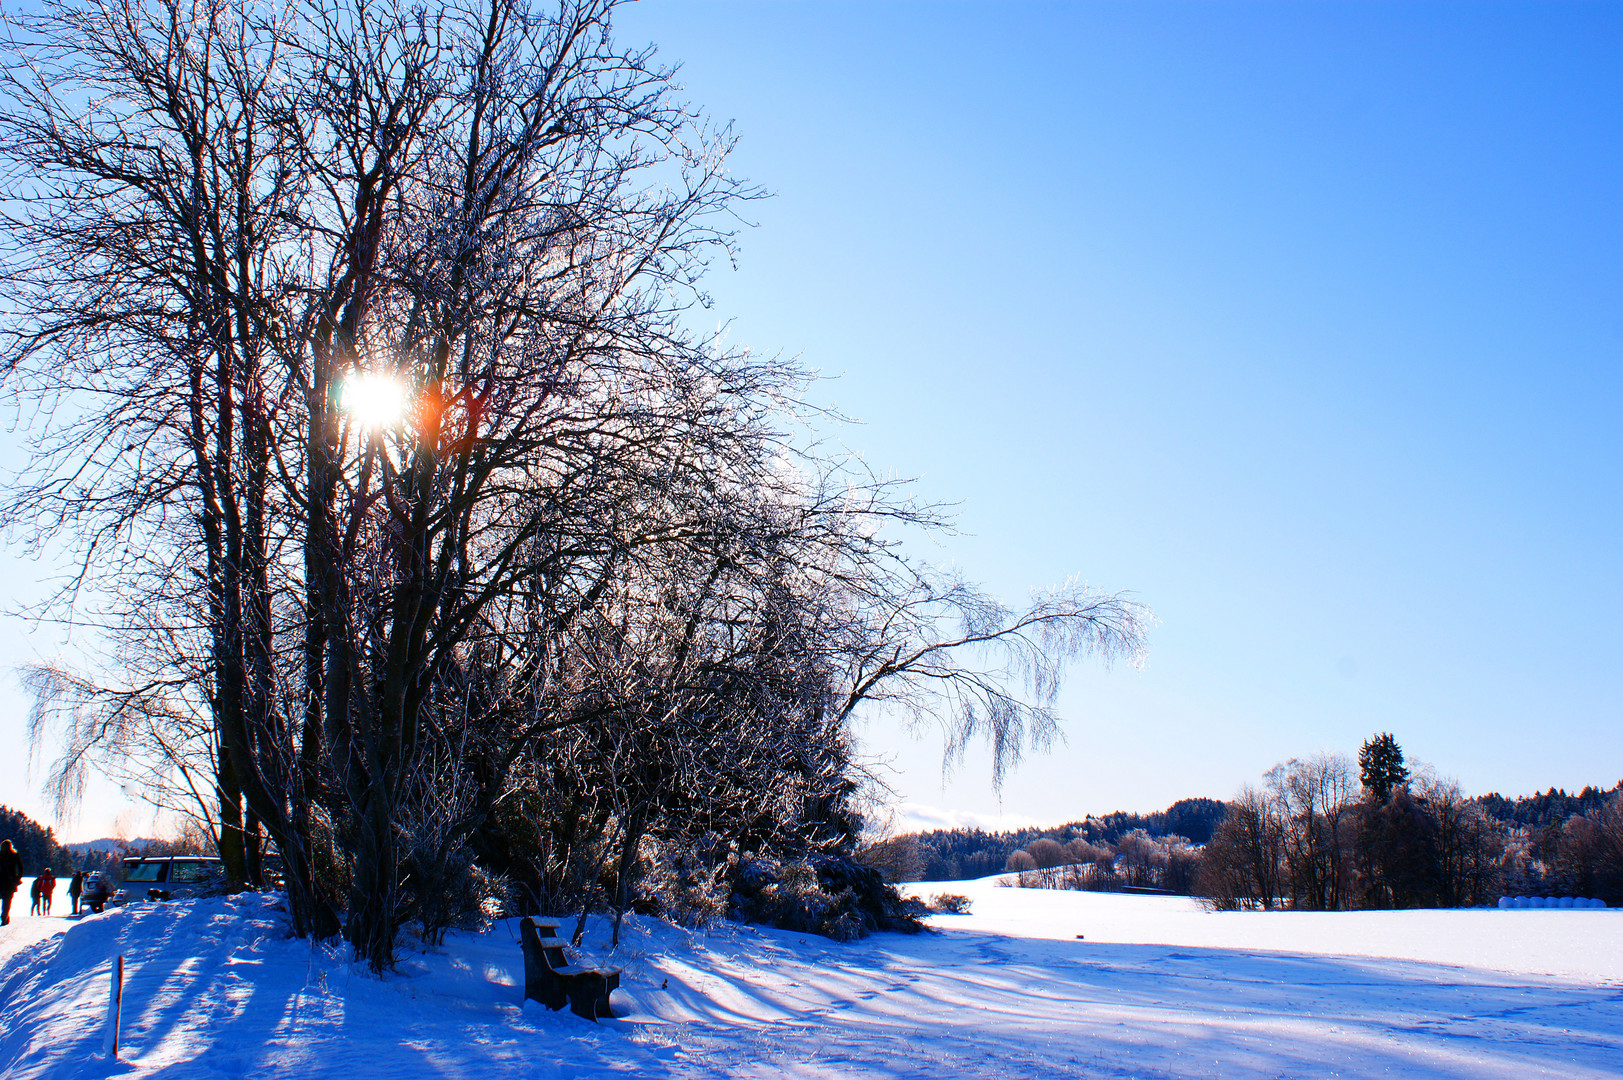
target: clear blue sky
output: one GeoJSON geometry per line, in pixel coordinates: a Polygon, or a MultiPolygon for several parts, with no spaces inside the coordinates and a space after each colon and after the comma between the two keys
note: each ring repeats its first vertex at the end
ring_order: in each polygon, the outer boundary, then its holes
{"type": "MultiPolygon", "coordinates": [[[[874,465],[919,477],[925,496],[960,502],[961,536],[938,553],[1012,600],[1075,572],[1106,588],[1132,588],[1162,616],[1147,671],[1083,676],[1066,696],[1070,743],[1020,772],[1001,800],[1005,812],[1050,820],[1119,808],[1150,810],[1187,795],[1225,796],[1278,760],[1322,749],[1349,750],[1380,729],[1475,792],[1611,785],[1623,778],[1623,6],[1616,4],[754,4],[653,0],[622,11],[618,33],[681,61],[688,95],[742,135],[735,166],[776,193],[756,208],[738,269],[713,275],[717,315],[733,319],[733,340],[794,353],[837,379],[825,393],[866,424],[844,434],[874,465]]],[[[995,812],[982,768],[941,789],[936,747],[899,744],[896,782],[907,801],[995,812]]]]}
{"type": "MultiPolygon", "coordinates": [[[[841,435],[878,467],[918,478],[924,497],[958,502],[962,534],[933,552],[1013,601],[1075,573],[1102,587],[1132,589],[1162,617],[1146,671],[1085,672],[1065,694],[1069,743],[1019,771],[999,802],[973,762],[943,789],[937,743],[908,743],[876,724],[868,745],[891,758],[900,801],[1055,821],[1116,809],[1155,810],[1182,796],[1225,797],[1277,761],[1322,749],[1349,751],[1379,730],[1477,792],[1610,785],[1623,779],[1623,4],[765,4],[646,0],[619,13],[618,37],[681,61],[688,96],[743,136],[734,166],[776,194],[753,208],[737,271],[718,267],[709,285],[734,341],[795,354],[832,377],[823,395],[866,423],[841,435]]],[[[22,784],[15,764],[0,767],[1,802],[22,784]]]]}

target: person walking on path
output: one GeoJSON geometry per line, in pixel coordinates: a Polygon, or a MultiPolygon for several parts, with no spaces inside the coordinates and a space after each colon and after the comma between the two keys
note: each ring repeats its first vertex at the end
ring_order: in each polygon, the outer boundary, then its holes
{"type": "Polygon", "coordinates": [[[70,898],[72,907],[71,914],[78,915],[80,911],[80,899],[83,889],[85,874],[83,870],[75,870],[68,886],[68,894],[70,898]]]}
{"type": "Polygon", "coordinates": [[[35,886],[40,891],[41,907],[40,914],[48,916],[50,912],[50,906],[56,882],[55,876],[50,868],[46,866],[36,879],[35,886]]]}
{"type": "Polygon", "coordinates": [[[22,868],[20,856],[14,847],[11,840],[0,841],[0,925],[9,924],[11,903],[22,878],[22,868]]]}
{"type": "Polygon", "coordinates": [[[37,876],[31,884],[30,895],[31,901],[30,916],[37,916],[40,914],[41,902],[41,883],[37,876]]]}

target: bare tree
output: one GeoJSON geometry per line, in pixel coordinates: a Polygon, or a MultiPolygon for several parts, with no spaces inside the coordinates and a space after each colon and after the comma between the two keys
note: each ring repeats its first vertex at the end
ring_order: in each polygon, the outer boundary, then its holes
{"type": "Polygon", "coordinates": [[[1319,753],[1305,760],[1293,759],[1270,770],[1265,776],[1268,793],[1278,807],[1286,887],[1293,907],[1315,910],[1338,910],[1344,906],[1349,866],[1348,849],[1355,789],[1351,761],[1343,754],[1319,753]]]}
{"type": "Polygon", "coordinates": [[[220,0],[48,0],[41,13],[11,20],[17,58],[1,75],[16,104],[0,113],[0,153],[16,215],[8,223],[5,364],[13,393],[50,404],[43,442],[9,520],[78,540],[82,569],[56,610],[77,613],[99,588],[118,617],[106,622],[123,680],[40,671],[40,720],[56,708],[74,718],[63,791],[82,760],[167,761],[240,879],[253,877],[252,841],[262,826],[284,858],[297,933],[346,933],[357,956],[382,971],[406,919],[444,926],[436,901],[511,802],[558,814],[557,843],[544,854],[620,913],[650,845],[728,843],[848,854],[859,832],[849,722],[869,705],[941,722],[951,756],[985,738],[998,783],[1023,751],[1056,737],[1055,697],[1068,664],[1085,656],[1139,661],[1150,616],[1132,600],[1070,584],[1012,612],[959,579],[917,568],[878,532],[884,521],[931,522],[892,488],[806,451],[797,420],[802,372],[682,329],[708,259],[729,252],[737,205],[756,193],[726,169],[732,138],[685,105],[651,51],[613,45],[610,0],[462,0],[429,12],[383,0],[278,5],[220,0]],[[400,415],[366,415],[355,403],[366,386],[392,388],[400,415]]]}
{"type": "Polygon", "coordinates": [[[1028,852],[1023,849],[1017,849],[1008,856],[1005,865],[1005,870],[1024,874],[1039,869],[1036,859],[1028,852]]]}
{"type": "Polygon", "coordinates": [[[889,883],[920,881],[924,870],[924,856],[916,834],[896,837],[889,837],[864,844],[855,854],[860,863],[879,871],[884,880],[889,883]]]}
{"type": "MultiPolygon", "coordinates": [[[[0,118],[0,154],[7,163],[8,195],[23,210],[9,221],[4,277],[12,314],[4,354],[12,390],[51,403],[32,481],[18,493],[10,518],[52,532],[75,530],[83,561],[63,600],[117,581],[132,604],[112,632],[126,639],[159,636],[172,627],[197,628],[207,660],[202,675],[214,723],[219,844],[234,878],[248,876],[251,832],[243,818],[243,785],[287,852],[298,847],[280,821],[277,798],[245,770],[253,741],[275,732],[270,581],[276,540],[267,503],[269,442],[280,400],[265,379],[263,325],[288,286],[277,263],[298,185],[290,178],[287,82],[277,76],[283,39],[278,29],[225,2],[162,5],[134,0],[51,3],[9,21],[14,57],[0,75],[14,103],[0,118]],[[155,567],[171,568],[151,593],[133,587],[155,567]]],[[[114,699],[142,693],[139,685],[107,688],[114,699]]]]}
{"type": "Polygon", "coordinates": [[[1038,868],[1048,868],[1062,865],[1068,861],[1067,854],[1064,848],[1054,840],[1046,838],[1040,838],[1027,845],[1025,850],[1035,861],[1038,868]]]}
{"type": "Polygon", "coordinates": [[[1498,897],[1503,881],[1501,863],[1505,850],[1504,827],[1486,813],[1477,802],[1465,798],[1458,782],[1438,775],[1428,767],[1421,766],[1414,771],[1412,786],[1433,826],[1431,834],[1435,848],[1437,905],[1445,907],[1476,906],[1488,903],[1498,897]]]}
{"type": "Polygon", "coordinates": [[[1283,852],[1279,809],[1265,791],[1246,785],[1229,805],[1228,813],[1207,844],[1200,877],[1199,892],[1215,907],[1222,910],[1256,907],[1273,910],[1281,895],[1283,852]]]}
{"type": "Polygon", "coordinates": [[[559,521],[546,481],[566,491],[620,449],[673,434],[634,415],[682,380],[729,379],[729,369],[672,330],[673,288],[690,288],[704,250],[726,239],[704,222],[745,190],[721,168],[727,142],[673,100],[668,74],[644,51],[617,51],[608,43],[608,2],[565,2],[547,18],[506,2],[443,9],[432,22],[382,3],[285,8],[200,2],[194,10],[136,0],[57,3],[12,25],[22,35],[4,148],[31,212],[13,225],[9,280],[19,312],[9,355],[17,389],[29,394],[103,392],[87,469],[77,430],[62,428],[18,514],[94,523],[88,539],[159,541],[149,518],[181,513],[178,558],[200,568],[213,659],[208,697],[216,714],[222,815],[245,793],[287,857],[301,925],[320,933],[336,925],[330,900],[310,892],[306,843],[316,805],[355,816],[362,837],[349,921],[356,948],[381,967],[392,953],[396,810],[416,763],[421,714],[480,625],[483,611],[544,567],[528,554],[559,521]],[[408,385],[415,405],[409,426],[363,431],[342,409],[347,382],[380,369],[408,385]],[[272,551],[279,527],[303,558],[278,569],[302,596],[302,656],[275,655],[272,551]],[[277,698],[277,671],[303,673],[300,693],[277,698]]]}
{"type": "Polygon", "coordinates": [[[1555,870],[1576,892],[1601,898],[1613,906],[1623,904],[1623,794],[1614,794],[1604,804],[1582,816],[1571,816],[1563,826],[1555,861],[1555,870]]]}
{"type": "Polygon", "coordinates": [[[872,574],[844,595],[846,634],[839,647],[839,716],[848,717],[864,704],[899,709],[916,724],[940,724],[951,760],[982,738],[990,745],[994,785],[999,785],[1026,748],[1046,749],[1061,731],[1054,704],[1068,663],[1092,655],[1107,665],[1117,660],[1142,663],[1147,631],[1153,619],[1148,610],[1122,594],[1099,593],[1076,581],[1037,596],[1025,611],[1013,611],[959,577],[934,573],[900,561],[886,572],[872,574]]]}

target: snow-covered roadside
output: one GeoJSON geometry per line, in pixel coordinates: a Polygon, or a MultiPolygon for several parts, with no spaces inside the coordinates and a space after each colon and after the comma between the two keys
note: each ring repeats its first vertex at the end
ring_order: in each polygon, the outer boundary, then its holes
{"type": "Polygon", "coordinates": [[[76,920],[65,916],[33,917],[26,914],[27,908],[23,907],[21,912],[14,906],[11,923],[0,928],[0,967],[4,966],[15,954],[31,946],[65,933],[76,920]]]}
{"type": "MultiPolygon", "coordinates": [[[[174,1078],[438,1076],[859,1077],[1616,1077],[1623,1074],[1623,980],[1601,972],[1550,975],[1490,968],[1352,955],[1345,938],[1368,933],[1356,923],[1321,920],[1327,931],[1300,930],[1295,951],[1279,952],[1193,939],[1192,924],[1222,928],[1227,917],[1172,910],[1164,899],[1045,893],[957,882],[923,890],[975,893],[973,914],[932,920],[943,932],[919,936],[881,935],[849,946],[796,934],[738,926],[697,933],[633,918],[617,962],[626,972],[614,1004],[623,1018],[597,1025],[521,1002],[522,963],[513,923],[450,937],[443,949],[407,956],[400,974],[377,980],[345,963],[342,952],[287,938],[275,898],[258,896],[136,907],[78,920],[63,935],[25,947],[0,965],[0,1077],[18,1080],[119,1076],[174,1078]],[[98,1057],[111,956],[126,956],[125,1062],[98,1057]],[[1179,944],[1109,942],[1136,922],[1139,937],[1179,937],[1179,944]]],[[[1505,920],[1591,915],[1587,948],[1616,958],[1623,949],[1623,914],[1557,912],[1447,912],[1426,932],[1464,953],[1488,925],[1465,917],[1494,914],[1505,920]]],[[[593,933],[589,953],[602,956],[601,934],[593,933]]]]}
{"type": "MultiPolygon", "coordinates": [[[[32,945],[65,932],[75,920],[67,914],[72,910],[71,900],[66,896],[66,882],[59,882],[52,904],[52,916],[30,916],[30,891],[35,879],[25,878],[16,892],[11,910],[11,923],[0,928],[0,967],[4,966],[14,954],[32,945]]],[[[0,1003],[5,999],[0,993],[0,1003]]]]}

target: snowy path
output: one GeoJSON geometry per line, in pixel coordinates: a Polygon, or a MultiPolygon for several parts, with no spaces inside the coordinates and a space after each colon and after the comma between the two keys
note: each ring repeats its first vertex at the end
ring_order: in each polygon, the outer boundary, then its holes
{"type": "MultiPolygon", "coordinates": [[[[35,944],[66,932],[78,920],[62,916],[36,917],[20,914],[14,905],[11,923],[0,928],[0,966],[5,965],[13,955],[35,944]]],[[[26,913],[27,907],[25,903],[21,909],[26,913]]]]}
{"type": "Polygon", "coordinates": [[[1375,949],[1367,921],[1300,916],[1291,951],[1260,951],[1220,939],[1269,930],[1246,916],[1206,916],[1181,901],[977,889],[977,914],[936,920],[943,932],[915,937],[884,935],[852,945],[738,926],[700,935],[637,919],[616,962],[625,967],[624,989],[614,997],[623,1019],[596,1025],[519,1002],[522,966],[512,924],[450,939],[443,950],[413,956],[382,982],[353,969],[336,953],[282,937],[280,916],[265,897],[138,907],[78,921],[65,935],[22,948],[0,965],[0,1075],[9,1080],[126,1076],[200,1080],[219,1077],[650,1077],[654,1078],[995,1077],[1623,1077],[1623,982],[1609,965],[1623,964],[1623,912],[1383,913],[1427,916],[1426,947],[1482,956],[1475,966],[1349,953],[1375,949]],[[96,1061],[111,955],[127,956],[126,1062],[96,1061]],[[1528,955],[1496,945],[1536,932],[1557,946],[1575,937],[1580,947],[1528,955]],[[1173,943],[1101,941],[1097,937],[1154,936],[1156,925],[1173,943]],[[1580,971],[1577,954],[1602,957],[1580,971]],[[1212,942],[1189,941],[1202,925],[1212,942]]]}
{"type": "Polygon", "coordinates": [[[0,967],[4,966],[14,954],[34,944],[65,932],[77,919],[66,914],[71,908],[71,901],[66,895],[66,882],[59,882],[52,902],[52,916],[33,916],[26,914],[30,909],[29,895],[34,878],[24,878],[14,898],[10,923],[0,927],[0,967]]]}

